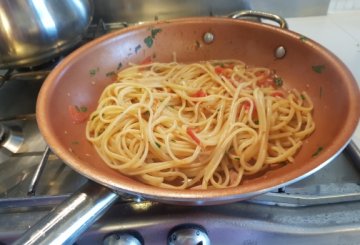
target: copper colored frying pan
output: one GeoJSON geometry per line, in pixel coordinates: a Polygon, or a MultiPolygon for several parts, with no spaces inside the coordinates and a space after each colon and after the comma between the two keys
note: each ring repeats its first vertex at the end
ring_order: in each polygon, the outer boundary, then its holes
{"type": "Polygon", "coordinates": [[[98,213],[117,198],[115,193],[125,193],[162,202],[181,204],[217,204],[238,201],[292,183],[313,173],[329,162],[345,147],[358,123],[360,111],[359,90],[353,77],[343,63],[330,52],[313,41],[299,34],[275,26],[228,18],[204,17],[155,22],[127,28],[97,39],[75,51],[53,70],[44,83],[38,98],[37,111],[37,119],[40,130],[52,150],[72,168],[92,180],[113,190],[101,189],[98,184],[87,187],[86,191],[93,191],[92,198],[97,194],[102,196],[101,203],[105,205],[98,209],[98,213]],[[248,180],[239,187],[219,190],[169,190],[148,186],[118,173],[105,165],[85,138],[85,123],[75,125],[68,114],[68,105],[86,106],[90,112],[95,108],[100,94],[106,85],[112,82],[111,74],[124,67],[130,62],[137,63],[150,58],[155,61],[169,62],[173,60],[175,54],[177,61],[186,62],[214,59],[240,59],[251,65],[263,66],[275,69],[285,82],[286,87],[307,91],[313,100],[315,108],[314,115],[316,130],[297,155],[294,163],[248,180]]]}

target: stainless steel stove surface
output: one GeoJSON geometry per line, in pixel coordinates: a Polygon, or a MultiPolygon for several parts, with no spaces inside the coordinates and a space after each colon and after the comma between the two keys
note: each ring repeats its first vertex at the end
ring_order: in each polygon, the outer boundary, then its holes
{"type": "MultiPolygon", "coordinates": [[[[282,244],[289,240],[293,244],[317,243],[322,244],[358,244],[360,237],[360,171],[346,153],[342,153],[323,169],[305,179],[290,186],[254,198],[248,201],[225,205],[205,207],[187,207],[168,205],[143,200],[139,202],[125,197],[119,201],[97,222],[83,235],[78,240],[76,244],[101,244],[107,235],[128,232],[142,238],[145,244],[164,244],[171,229],[179,225],[190,224],[198,225],[206,230],[212,244],[282,244]]],[[[20,148],[10,154],[2,154],[0,162],[0,241],[6,244],[13,241],[68,196],[87,182],[85,178],[73,171],[54,155],[50,153],[36,184],[32,180],[45,153],[46,145],[38,130],[34,114],[36,95],[41,85],[41,81],[9,81],[0,88],[0,106],[1,124],[9,130],[21,131],[23,138],[20,148]]]]}
{"type": "MultiPolygon", "coordinates": [[[[183,239],[193,236],[193,244],[238,244],[249,245],[272,244],[360,244],[360,171],[358,159],[359,155],[353,148],[348,148],[321,170],[303,180],[275,191],[258,196],[247,201],[224,205],[200,207],[177,206],[136,199],[125,196],[118,201],[86,232],[77,240],[76,244],[167,244],[178,244],[183,239]]],[[[23,233],[56,206],[89,181],[67,167],[60,159],[49,151],[37,127],[35,116],[35,106],[37,94],[42,83],[43,73],[39,79],[29,78],[25,79],[21,74],[6,82],[0,88],[0,149],[0,243],[8,244],[14,241],[23,233]]]]}

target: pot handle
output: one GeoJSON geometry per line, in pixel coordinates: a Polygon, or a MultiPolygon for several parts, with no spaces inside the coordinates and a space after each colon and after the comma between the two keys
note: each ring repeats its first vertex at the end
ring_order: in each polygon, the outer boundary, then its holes
{"type": "Polygon", "coordinates": [[[274,14],[260,11],[250,10],[242,10],[233,13],[228,16],[228,17],[236,19],[239,19],[245,17],[252,17],[262,19],[271,20],[279,24],[280,28],[287,29],[288,29],[288,25],[285,19],[284,18],[274,14]]]}
{"type": "Polygon", "coordinates": [[[80,190],[76,192],[29,229],[17,240],[13,244],[18,245],[22,244],[31,245],[66,244],[73,244],[82,233],[88,228],[109,209],[112,204],[116,201],[119,196],[108,188],[102,186],[91,181],[88,181],[80,190]]]}

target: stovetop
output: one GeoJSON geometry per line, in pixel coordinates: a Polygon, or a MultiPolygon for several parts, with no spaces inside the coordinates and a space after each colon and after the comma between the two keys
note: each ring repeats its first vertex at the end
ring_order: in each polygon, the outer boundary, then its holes
{"type": "MultiPolygon", "coordinates": [[[[360,171],[345,151],[335,158],[332,162],[316,173],[299,182],[272,192],[259,196],[245,202],[208,207],[186,207],[167,205],[143,200],[139,202],[128,197],[122,198],[86,233],[78,240],[77,244],[101,243],[107,234],[124,231],[137,231],[147,244],[158,244],[160,237],[165,243],[170,229],[181,224],[196,224],[205,228],[213,244],[282,244],[283,239],[291,239],[293,245],[316,241],[320,244],[356,244],[360,235],[360,171]]],[[[46,144],[38,130],[34,112],[36,96],[42,82],[38,81],[8,81],[0,90],[0,122],[9,129],[22,129],[23,143],[17,152],[0,160],[0,242],[11,242],[29,227],[46,214],[54,207],[87,182],[88,180],[70,169],[54,154],[50,153],[42,173],[38,177],[35,187],[32,181],[46,149],[46,144]]]]}
{"type": "MultiPolygon", "coordinates": [[[[125,233],[136,236],[144,244],[165,244],[176,238],[169,235],[174,227],[185,225],[185,227],[196,227],[196,232],[206,232],[212,244],[239,244],[250,245],[291,243],[292,244],[358,244],[360,237],[360,162],[351,157],[360,157],[354,148],[348,148],[329,164],[316,173],[292,185],[258,196],[246,201],[231,204],[203,207],[174,206],[145,200],[137,200],[125,195],[78,240],[75,244],[101,244],[112,238],[116,239],[125,233]]],[[[14,153],[0,152],[0,243],[9,244],[56,206],[89,181],[71,169],[47,149],[47,145],[38,131],[35,115],[36,98],[45,74],[35,79],[24,79],[18,76],[4,83],[0,88],[0,123],[9,129],[21,133],[23,138],[20,146],[14,153]],[[38,166],[43,162],[42,169],[38,166]]],[[[109,25],[106,28],[116,28],[124,23],[109,25]]]]}

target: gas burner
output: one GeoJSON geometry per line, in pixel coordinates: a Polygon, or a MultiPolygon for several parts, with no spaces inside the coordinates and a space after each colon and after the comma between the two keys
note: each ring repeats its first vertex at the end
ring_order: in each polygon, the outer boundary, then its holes
{"type": "MultiPolygon", "coordinates": [[[[49,61],[33,66],[16,67],[2,70],[0,70],[0,89],[6,82],[14,80],[33,81],[44,80],[53,68],[66,56],[72,52],[86,43],[96,38],[113,31],[128,27],[130,24],[126,22],[106,23],[101,19],[96,24],[89,26],[87,33],[84,34],[83,40],[76,45],[70,49],[63,52],[56,57],[49,61]]],[[[141,25],[141,22],[137,23],[141,25]]]]}
{"type": "Polygon", "coordinates": [[[21,128],[17,127],[10,127],[3,125],[5,124],[0,124],[0,163],[1,163],[7,160],[11,157],[11,155],[18,152],[24,140],[21,128]]]}
{"type": "Polygon", "coordinates": [[[51,60],[44,63],[39,64],[35,66],[17,67],[14,71],[21,73],[24,72],[32,72],[37,71],[50,70],[55,67],[55,65],[59,63],[59,62],[63,57],[64,56],[60,56],[55,58],[54,58],[51,60]]]}
{"type": "MultiPolygon", "coordinates": [[[[10,81],[15,80],[29,81],[33,81],[44,80],[46,77],[50,72],[52,68],[44,69],[43,70],[36,68],[32,68],[28,67],[30,68],[19,68],[16,70],[11,69],[6,71],[4,75],[0,75],[0,89],[6,82],[10,81]]],[[[54,63],[53,67],[56,65],[54,63]]]]}

